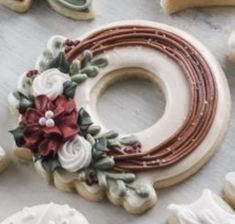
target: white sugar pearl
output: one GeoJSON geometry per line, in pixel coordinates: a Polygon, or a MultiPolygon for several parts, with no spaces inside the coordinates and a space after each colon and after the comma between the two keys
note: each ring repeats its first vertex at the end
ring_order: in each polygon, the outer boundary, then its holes
{"type": "Polygon", "coordinates": [[[45,126],[46,125],[46,121],[47,121],[45,117],[41,117],[38,122],[41,126],[45,126]]]}
{"type": "Polygon", "coordinates": [[[54,115],[53,111],[49,110],[47,112],[46,110],[45,117],[45,118],[49,119],[54,117],[54,115]]]}
{"type": "Polygon", "coordinates": [[[46,121],[46,127],[54,127],[55,125],[55,123],[53,119],[49,119],[47,120],[46,121]]]}

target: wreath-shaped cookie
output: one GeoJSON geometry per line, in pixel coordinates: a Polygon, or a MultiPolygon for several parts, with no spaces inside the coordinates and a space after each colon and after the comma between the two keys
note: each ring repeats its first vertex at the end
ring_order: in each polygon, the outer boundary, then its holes
{"type": "Polygon", "coordinates": [[[169,186],[185,179],[197,171],[213,154],[221,142],[226,130],[229,119],[230,98],[226,80],[220,67],[212,55],[197,40],[185,33],[169,26],[148,22],[138,21],[136,22],[125,22],[109,25],[92,32],[74,41],[58,36],[51,38],[46,49],[37,61],[35,69],[29,71],[20,76],[17,89],[9,95],[9,100],[12,110],[16,110],[20,115],[18,127],[11,131],[19,148],[15,148],[15,154],[23,160],[32,158],[38,172],[46,179],[53,182],[60,190],[70,191],[76,189],[82,196],[90,200],[100,201],[107,196],[112,203],[123,206],[126,210],[132,213],[141,213],[152,207],[156,203],[157,197],[155,189],[169,186]],[[166,106],[164,114],[158,122],[151,127],[143,131],[129,136],[105,129],[95,111],[98,96],[105,87],[124,77],[133,76],[133,74],[159,84],[166,96],[166,106]]]}
{"type": "MultiPolygon", "coordinates": [[[[94,0],[48,0],[48,2],[53,9],[59,13],[67,17],[77,20],[86,20],[91,19],[95,16],[94,15],[92,8],[92,1],[94,0]]],[[[15,11],[20,12],[22,13],[27,11],[30,7],[33,1],[34,0],[0,0],[0,4],[1,4],[15,11]]]]}

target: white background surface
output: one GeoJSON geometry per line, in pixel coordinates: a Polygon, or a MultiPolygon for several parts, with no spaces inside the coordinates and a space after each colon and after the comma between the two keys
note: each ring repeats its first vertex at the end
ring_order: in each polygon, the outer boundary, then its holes
{"type": "MultiPolygon", "coordinates": [[[[7,95],[15,87],[19,74],[33,67],[36,59],[43,49],[49,37],[55,34],[59,34],[74,38],[85,32],[104,24],[120,20],[135,19],[143,19],[166,23],[182,29],[194,35],[212,51],[220,62],[225,72],[229,82],[233,102],[235,95],[235,67],[226,61],[227,41],[229,35],[235,27],[235,8],[225,8],[199,9],[188,10],[172,16],[165,16],[157,0],[127,0],[123,1],[113,0],[95,0],[96,19],[90,22],[76,22],[65,18],[52,11],[44,0],[35,0],[32,8],[26,15],[19,15],[0,6],[0,130],[0,143],[5,149],[10,149],[12,145],[12,138],[7,131],[15,127],[16,122],[9,113],[7,106],[7,95]]],[[[165,223],[167,215],[166,206],[170,203],[180,203],[192,201],[198,197],[204,188],[211,188],[214,192],[219,193],[223,183],[224,175],[229,171],[235,170],[234,111],[233,107],[230,129],[223,145],[220,150],[206,166],[194,176],[183,183],[165,190],[158,191],[159,199],[158,204],[149,212],[141,216],[133,216],[128,214],[122,209],[111,205],[107,202],[99,203],[91,203],[74,194],[68,194],[58,191],[52,186],[47,186],[31,167],[13,164],[5,173],[0,176],[0,220],[21,209],[25,206],[29,206],[52,201],[59,203],[66,203],[82,212],[88,219],[91,224],[114,224],[133,223],[140,224],[165,223]]],[[[121,83],[113,87],[103,95],[98,106],[98,110],[101,117],[108,126],[121,130],[136,131],[148,127],[159,118],[164,108],[164,104],[155,88],[149,83],[136,80],[121,83]],[[158,98],[154,98],[157,92],[158,98]]]]}

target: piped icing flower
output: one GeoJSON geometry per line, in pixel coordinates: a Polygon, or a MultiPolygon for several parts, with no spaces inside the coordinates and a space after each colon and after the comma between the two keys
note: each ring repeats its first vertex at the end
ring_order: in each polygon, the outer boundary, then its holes
{"type": "Polygon", "coordinates": [[[66,97],[62,96],[57,97],[53,102],[45,95],[40,95],[35,98],[34,103],[34,107],[29,107],[26,111],[22,116],[22,119],[20,125],[23,129],[24,137],[24,146],[27,147],[33,151],[38,150],[38,153],[42,156],[46,156],[51,155],[55,156],[59,149],[62,144],[66,141],[72,138],[79,133],[79,128],[77,124],[78,114],[76,110],[76,106],[74,100],[68,100],[66,97]]]}
{"type": "Polygon", "coordinates": [[[34,96],[43,95],[41,94],[46,95],[52,100],[56,99],[59,95],[62,95],[64,88],[63,84],[67,81],[70,81],[70,76],[61,72],[57,69],[50,69],[45,71],[39,75],[34,79],[32,87],[33,89],[33,94],[34,96]]]}
{"type": "Polygon", "coordinates": [[[77,134],[74,138],[69,141],[68,141],[62,146],[58,152],[58,158],[62,167],[66,170],[70,172],[75,172],[87,167],[90,165],[92,158],[92,146],[85,138],[78,135],[77,134]]]}

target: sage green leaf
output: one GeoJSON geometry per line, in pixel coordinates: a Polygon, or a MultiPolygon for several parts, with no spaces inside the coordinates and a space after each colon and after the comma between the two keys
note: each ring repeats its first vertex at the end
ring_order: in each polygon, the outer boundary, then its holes
{"type": "Polygon", "coordinates": [[[51,173],[53,173],[56,169],[61,167],[61,165],[59,161],[57,160],[59,159],[53,158],[42,158],[41,161],[42,165],[46,172],[51,173]]]}
{"type": "Polygon", "coordinates": [[[120,139],[120,143],[124,145],[133,145],[138,142],[138,139],[134,136],[127,136],[129,137],[124,137],[120,139]]]}
{"type": "Polygon", "coordinates": [[[118,180],[116,183],[117,185],[115,193],[119,196],[121,197],[125,197],[127,193],[127,189],[124,182],[122,180],[118,180]]]}
{"type": "Polygon", "coordinates": [[[16,145],[19,147],[21,146],[25,143],[24,139],[23,128],[20,126],[16,128],[16,129],[8,131],[13,135],[16,145]]]}
{"type": "Polygon", "coordinates": [[[87,141],[93,146],[94,146],[96,142],[92,135],[91,134],[87,134],[86,137],[87,141]]]}
{"type": "Polygon", "coordinates": [[[85,67],[85,68],[81,70],[81,73],[83,73],[87,75],[88,77],[92,78],[97,76],[99,72],[99,68],[96,66],[87,66],[89,67],[85,67]]]}
{"type": "Polygon", "coordinates": [[[105,157],[107,158],[103,158],[98,161],[99,162],[94,163],[93,167],[97,169],[103,170],[107,170],[112,168],[115,164],[115,163],[114,159],[110,157],[105,157]]]}
{"type": "Polygon", "coordinates": [[[93,53],[89,50],[85,50],[84,52],[83,65],[84,67],[88,65],[87,64],[91,61],[93,57],[93,53]]]}
{"type": "Polygon", "coordinates": [[[83,82],[87,79],[87,75],[85,74],[79,74],[72,76],[71,80],[77,83],[78,84],[82,83],[83,82]]]}
{"type": "Polygon", "coordinates": [[[97,175],[99,186],[104,187],[102,188],[107,188],[108,184],[105,174],[101,172],[98,172],[98,175],[97,175]]]}
{"type": "Polygon", "coordinates": [[[93,125],[89,126],[89,127],[87,131],[88,133],[92,135],[96,135],[100,132],[101,128],[99,125],[93,125]]]}
{"type": "Polygon", "coordinates": [[[106,152],[108,151],[107,146],[107,139],[105,137],[102,137],[97,139],[96,140],[95,148],[97,151],[106,152]]]}
{"type": "Polygon", "coordinates": [[[121,180],[127,183],[133,183],[131,182],[135,181],[136,178],[135,174],[129,173],[107,173],[106,176],[111,179],[116,180],[121,180]]]}
{"type": "Polygon", "coordinates": [[[47,50],[44,50],[43,55],[43,57],[50,60],[53,59],[53,55],[52,51],[49,50],[49,49],[45,49],[47,50]]]}
{"type": "Polygon", "coordinates": [[[93,124],[93,123],[89,114],[84,108],[82,108],[79,110],[79,114],[78,125],[81,126],[87,126],[87,127],[93,124]]]}
{"type": "Polygon", "coordinates": [[[12,95],[18,100],[20,100],[20,93],[18,91],[14,91],[13,93],[12,91],[12,95]]]}
{"type": "Polygon", "coordinates": [[[27,109],[27,108],[32,107],[33,107],[34,103],[33,97],[31,96],[26,96],[21,93],[19,93],[20,98],[19,101],[19,113],[23,114],[27,109]]]}
{"type": "Polygon", "coordinates": [[[112,139],[108,139],[108,147],[112,148],[113,147],[121,148],[122,147],[119,141],[115,139],[114,140],[112,139]]]}
{"type": "Polygon", "coordinates": [[[108,61],[107,58],[103,57],[99,57],[101,58],[95,58],[91,61],[91,65],[96,66],[100,68],[103,68],[107,66],[108,65],[108,61]]]}
{"type": "Polygon", "coordinates": [[[141,197],[145,198],[149,196],[150,194],[148,187],[144,185],[140,185],[136,187],[136,194],[140,196],[141,197]]]}
{"type": "Polygon", "coordinates": [[[64,95],[69,98],[74,98],[75,93],[77,85],[78,84],[72,81],[66,81],[65,83],[64,81],[63,87],[64,85],[63,95],[64,95]]]}
{"type": "Polygon", "coordinates": [[[109,139],[112,139],[118,137],[119,133],[112,130],[104,134],[103,135],[103,136],[109,139]]]}
{"type": "Polygon", "coordinates": [[[79,73],[81,65],[81,64],[79,60],[74,60],[70,66],[70,72],[71,76],[72,76],[79,73]]]}
{"type": "Polygon", "coordinates": [[[54,68],[58,68],[57,69],[64,73],[69,73],[70,69],[70,65],[67,61],[65,55],[65,53],[64,52],[60,52],[56,57],[49,62],[46,69],[54,68]]]}

